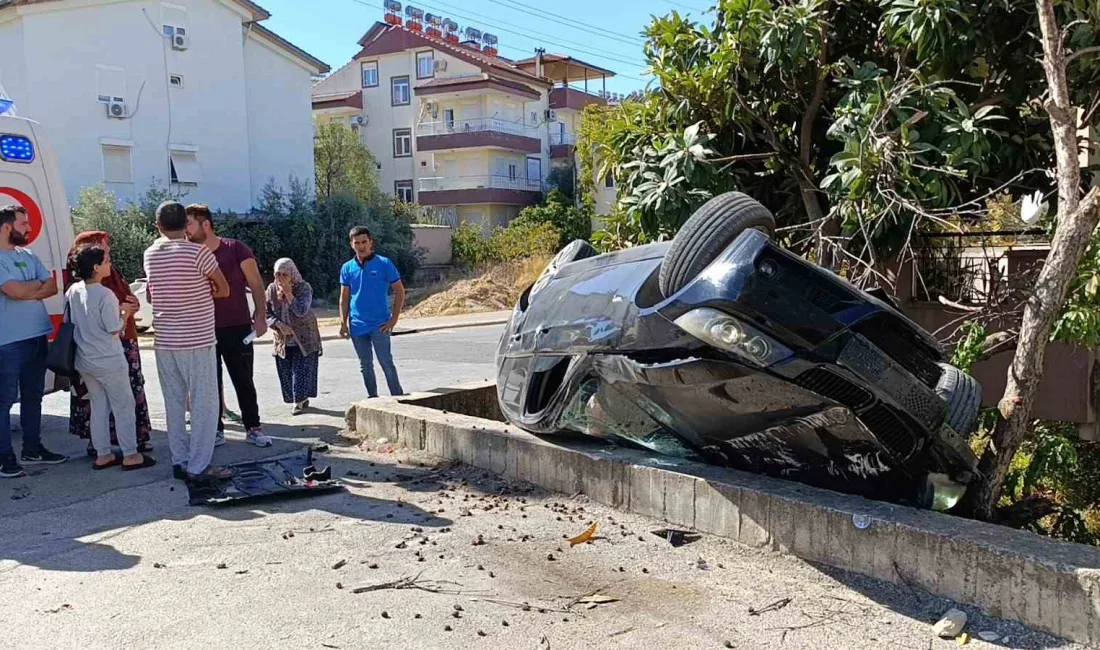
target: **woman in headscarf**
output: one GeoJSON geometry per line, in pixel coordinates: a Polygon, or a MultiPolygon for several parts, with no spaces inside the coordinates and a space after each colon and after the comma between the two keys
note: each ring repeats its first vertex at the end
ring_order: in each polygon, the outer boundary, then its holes
{"type": "MultiPolygon", "coordinates": [[[[135,399],[136,433],[139,453],[153,451],[150,442],[151,426],[147,400],[146,400],[137,331],[134,316],[129,316],[119,337],[128,363],[130,383],[135,399]]],[[[91,406],[85,385],[78,378],[73,384],[70,395],[70,432],[78,437],[89,440],[88,455],[94,457],[96,452],[91,442],[90,429],[91,406]]],[[[88,231],[77,236],[69,253],[70,274],[74,275],[71,268],[77,251],[85,247],[96,245],[109,252],[109,235],[102,231],[88,231]]],[[[111,275],[102,281],[102,285],[113,293],[122,305],[130,300],[136,305],[137,299],[130,290],[129,284],[116,267],[112,265],[111,275]]],[[[111,443],[117,445],[114,416],[110,418],[111,443]]]]}
{"type": "Polygon", "coordinates": [[[322,354],[321,339],[316,317],[312,309],[312,286],[304,280],[294,262],[288,258],[281,258],[275,263],[274,274],[275,280],[266,289],[266,304],[274,339],[273,349],[284,402],[293,404],[292,415],[299,415],[309,406],[309,398],[317,397],[317,379],[319,358],[322,354]]]}

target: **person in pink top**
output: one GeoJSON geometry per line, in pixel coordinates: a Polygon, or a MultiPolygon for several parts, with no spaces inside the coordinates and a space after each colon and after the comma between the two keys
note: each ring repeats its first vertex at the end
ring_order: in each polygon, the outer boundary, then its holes
{"type": "Polygon", "coordinates": [[[214,298],[229,296],[230,288],[213,254],[206,246],[186,240],[187,217],[183,204],[166,200],[156,210],[157,227],[161,235],[144,253],[144,267],[147,280],[147,294],[153,310],[154,345],[158,374],[165,404],[169,442],[175,478],[187,481],[201,476],[225,479],[232,477],[231,471],[211,465],[220,410],[216,369],[214,298]],[[191,400],[191,430],[188,436],[185,414],[189,395],[191,400]]]}

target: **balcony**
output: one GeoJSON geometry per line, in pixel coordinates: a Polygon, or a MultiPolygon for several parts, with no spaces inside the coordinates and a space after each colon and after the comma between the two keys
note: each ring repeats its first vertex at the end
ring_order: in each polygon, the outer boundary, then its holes
{"type": "Polygon", "coordinates": [[[540,153],[542,145],[536,126],[497,118],[471,118],[469,119],[447,119],[440,121],[424,122],[417,125],[417,149],[422,152],[426,152],[479,147],[489,147],[529,153],[540,153]]]}
{"type": "Polygon", "coordinates": [[[418,203],[425,206],[491,203],[528,206],[537,204],[541,194],[542,186],[541,179],[529,179],[504,175],[481,175],[477,176],[437,177],[421,178],[419,184],[418,203]]]}
{"type": "Polygon", "coordinates": [[[606,100],[600,97],[581,90],[568,87],[556,87],[551,90],[549,100],[549,107],[553,109],[569,109],[580,111],[590,104],[606,105],[606,100]]]}
{"type": "Polygon", "coordinates": [[[577,138],[576,134],[559,132],[555,133],[553,131],[550,135],[550,159],[572,158],[574,154],[577,138]]]}

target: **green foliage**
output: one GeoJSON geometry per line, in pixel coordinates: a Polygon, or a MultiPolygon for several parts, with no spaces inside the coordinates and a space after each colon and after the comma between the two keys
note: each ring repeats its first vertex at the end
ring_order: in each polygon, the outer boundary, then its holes
{"type": "Polygon", "coordinates": [[[375,161],[372,155],[359,138],[347,125],[336,121],[316,125],[315,145],[315,182],[318,200],[327,200],[339,193],[347,193],[368,204],[375,204],[380,200],[375,161]]]}
{"type": "Polygon", "coordinates": [[[452,256],[455,261],[470,267],[478,267],[491,259],[490,238],[484,234],[480,226],[472,222],[462,222],[452,235],[452,256]]]}
{"type": "MultiPolygon", "coordinates": [[[[112,261],[125,278],[133,280],[144,276],[143,265],[143,253],[157,236],[151,226],[151,220],[145,219],[141,207],[132,205],[120,210],[117,197],[102,185],[82,189],[71,212],[76,233],[88,231],[104,231],[110,235],[112,261]]],[[[144,204],[152,200],[148,195],[142,199],[144,204]]]]}
{"type": "Polygon", "coordinates": [[[1025,441],[1013,459],[1006,481],[1002,505],[1007,506],[1038,494],[1051,503],[1053,511],[1028,527],[1036,532],[1072,542],[1100,545],[1100,526],[1095,525],[1100,509],[1100,445],[1078,441],[1073,424],[1040,421],[1036,423],[1033,436],[1025,441]]]}
{"type": "Polygon", "coordinates": [[[1100,346],[1100,228],[1093,234],[1085,255],[1077,269],[1077,273],[1071,285],[1065,302],[1052,330],[1052,339],[1087,347],[1100,346]]]}
{"type": "Polygon", "coordinates": [[[974,363],[979,360],[983,351],[983,346],[988,336],[985,327],[975,320],[964,322],[960,329],[960,339],[956,347],[950,363],[969,374],[974,363]]]}
{"type": "Polygon", "coordinates": [[[512,222],[512,227],[529,223],[547,223],[553,225],[560,233],[559,249],[575,239],[589,240],[591,233],[591,219],[581,210],[574,206],[572,200],[562,191],[555,189],[549,192],[541,205],[524,208],[520,213],[517,219],[512,222]]]}
{"type": "Polygon", "coordinates": [[[576,195],[575,181],[574,177],[575,169],[573,165],[553,166],[547,177],[547,185],[555,190],[560,191],[566,198],[568,203],[572,205],[575,201],[576,195]]]}
{"type": "MultiPolygon", "coordinates": [[[[631,222],[631,243],[668,238],[705,198],[735,188],[757,198],[775,213],[795,252],[808,253],[816,238],[805,233],[822,228],[850,259],[870,264],[908,244],[912,231],[956,215],[954,205],[976,215],[985,207],[977,199],[1002,186],[1015,195],[1047,183],[1040,170],[1052,167],[1052,136],[1040,103],[1046,86],[1041,67],[1034,4],[1028,0],[975,4],[952,0],[720,0],[707,25],[688,20],[675,12],[653,19],[646,29],[645,55],[660,88],[616,107],[586,109],[578,149],[582,163],[579,192],[582,202],[591,200],[590,178],[596,165],[615,176],[620,205],[631,222]],[[695,150],[687,141],[692,134],[699,139],[695,150]]],[[[1098,44],[1096,3],[1078,1],[1058,5],[1062,25],[1076,21],[1069,38],[1074,49],[1098,44]]],[[[1083,57],[1071,66],[1071,93],[1087,106],[1100,74],[1097,55],[1083,57]]],[[[601,241],[622,240],[610,234],[601,241]]]]}
{"type": "Polygon", "coordinates": [[[553,224],[531,220],[521,221],[517,219],[507,227],[495,229],[491,235],[486,235],[477,224],[467,222],[459,225],[452,239],[452,253],[455,260],[464,265],[473,268],[492,262],[501,262],[550,255],[558,251],[561,233],[553,224]]]}

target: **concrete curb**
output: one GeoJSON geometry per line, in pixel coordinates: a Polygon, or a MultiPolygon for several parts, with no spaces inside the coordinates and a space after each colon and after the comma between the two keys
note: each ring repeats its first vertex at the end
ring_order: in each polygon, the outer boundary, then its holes
{"type": "MultiPolygon", "coordinates": [[[[437,331],[499,325],[508,323],[508,317],[497,317],[489,319],[474,321],[460,321],[448,324],[444,323],[416,326],[409,328],[399,327],[393,332],[393,336],[399,336],[437,331]]],[[[321,341],[340,340],[338,331],[334,333],[326,333],[322,330],[321,341]]],[[[254,345],[269,345],[273,343],[272,339],[267,337],[254,340],[254,345]]],[[[151,343],[153,339],[152,334],[139,334],[139,341],[145,340],[151,343]]]]}
{"type": "Polygon", "coordinates": [[[993,616],[1010,619],[1077,642],[1100,645],[1100,549],[1055,541],[1029,533],[941,514],[841,494],[753,474],[660,457],[585,440],[546,441],[501,422],[459,413],[499,414],[492,383],[359,403],[349,408],[348,422],[374,438],[385,437],[399,445],[423,451],[566,494],[584,493],[601,503],[730,539],[891,582],[907,584],[959,602],[975,605],[993,616]],[[870,524],[861,530],[853,524],[853,515],[869,516],[870,524]]]}

